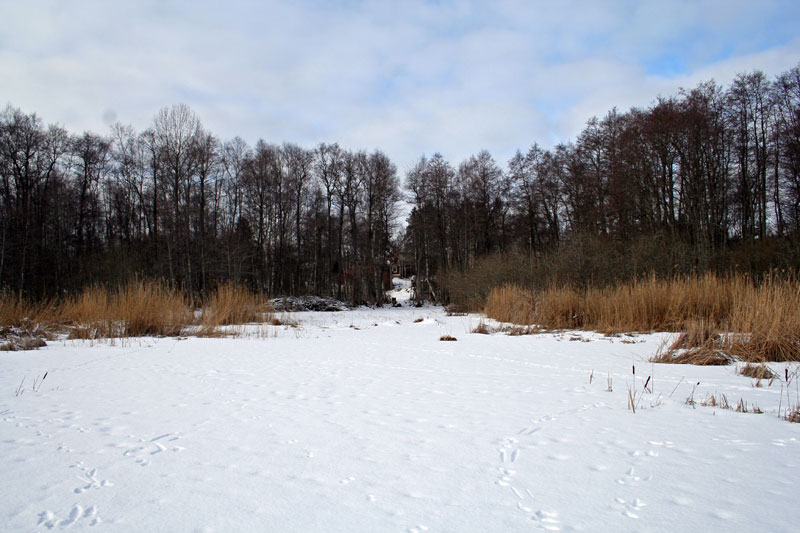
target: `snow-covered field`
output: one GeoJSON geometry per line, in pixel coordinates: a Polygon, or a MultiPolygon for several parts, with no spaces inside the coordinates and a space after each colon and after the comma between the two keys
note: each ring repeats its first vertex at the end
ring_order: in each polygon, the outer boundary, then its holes
{"type": "Polygon", "coordinates": [[[512,531],[545,530],[619,531],[797,531],[799,524],[800,426],[777,418],[781,384],[754,388],[753,380],[735,374],[734,368],[653,365],[647,362],[664,337],[658,334],[616,339],[582,332],[521,336],[473,334],[479,316],[447,317],[441,309],[404,307],[329,313],[297,313],[298,327],[253,327],[249,338],[200,339],[150,338],[91,344],[83,341],[52,342],[41,351],[0,353],[0,447],[4,472],[0,497],[0,530],[41,531],[63,528],[120,531],[512,531]],[[695,399],[724,394],[733,405],[741,399],[766,411],[760,415],[685,404],[696,382],[695,399]],[[629,387],[636,387],[638,408],[635,414],[627,408],[629,387]],[[33,380],[47,372],[47,378],[32,391],[33,380]],[[648,375],[653,393],[641,393],[648,375]],[[456,336],[456,342],[440,342],[443,334],[456,336]]]}

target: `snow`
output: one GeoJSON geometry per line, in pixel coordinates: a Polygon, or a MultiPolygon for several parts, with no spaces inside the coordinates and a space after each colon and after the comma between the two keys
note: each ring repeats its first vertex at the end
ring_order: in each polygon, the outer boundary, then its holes
{"type": "Polygon", "coordinates": [[[386,292],[390,302],[394,299],[394,301],[401,305],[408,305],[413,297],[412,281],[410,279],[394,278],[392,280],[393,286],[393,290],[386,292]]]}
{"type": "MultiPolygon", "coordinates": [[[[0,444],[5,474],[0,496],[0,521],[5,532],[74,529],[126,531],[516,531],[543,530],[626,531],[796,531],[796,496],[800,487],[800,426],[777,418],[781,383],[758,387],[731,368],[648,364],[665,335],[610,338],[583,332],[520,336],[471,334],[480,316],[448,317],[439,307],[387,308],[289,315],[300,326],[248,326],[237,338],[149,338],[110,342],[57,341],[38,351],[0,353],[0,444]],[[685,404],[696,382],[695,400],[724,393],[733,405],[741,398],[765,411],[760,415],[685,404]],[[626,408],[636,368],[637,412],[626,408]],[[652,394],[642,392],[646,377],[651,375],[652,394]],[[32,391],[32,382],[47,372],[47,378],[32,391]],[[457,342],[439,342],[445,333],[457,337],[457,342]],[[24,376],[23,393],[15,394],[24,376]]],[[[783,377],[783,365],[771,365],[783,377]]]]}

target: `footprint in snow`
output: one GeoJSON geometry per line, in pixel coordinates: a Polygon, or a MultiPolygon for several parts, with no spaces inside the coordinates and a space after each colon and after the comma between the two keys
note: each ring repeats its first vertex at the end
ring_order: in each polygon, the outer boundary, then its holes
{"type": "Polygon", "coordinates": [[[512,479],[516,473],[516,471],[500,467],[498,470],[500,472],[500,476],[496,483],[501,486],[509,486],[512,479]]]}
{"type": "Polygon", "coordinates": [[[650,481],[652,478],[652,474],[645,477],[642,477],[636,474],[634,467],[631,467],[622,478],[617,479],[616,482],[621,485],[634,485],[641,481],[650,481]]]}
{"type": "Polygon", "coordinates": [[[73,450],[69,448],[66,444],[62,443],[59,443],[57,450],[58,451],[66,453],[71,453],[73,450]]]}
{"type": "MultiPolygon", "coordinates": [[[[133,457],[140,466],[147,466],[151,463],[146,457],[156,455],[166,451],[179,452],[186,448],[171,443],[176,442],[183,438],[180,433],[167,433],[147,440],[140,438],[138,440],[141,445],[129,447],[122,454],[127,457],[133,457]],[[166,441],[167,445],[161,443],[166,441]]],[[[128,444],[119,447],[131,446],[128,444]]]]}
{"type": "Polygon", "coordinates": [[[83,520],[87,520],[89,526],[93,526],[98,525],[102,521],[98,514],[96,506],[91,506],[85,509],[81,506],[76,504],[72,508],[66,518],[60,519],[54,515],[52,511],[44,511],[40,513],[37,525],[42,525],[51,530],[55,528],[64,529],[68,528],[77,522],[83,520]]]}
{"type": "Polygon", "coordinates": [[[621,514],[627,518],[638,519],[639,517],[638,513],[646,504],[638,498],[628,501],[618,497],[619,498],[615,498],[615,503],[617,507],[622,509],[621,514]]]}
{"type": "Polygon", "coordinates": [[[80,481],[86,483],[85,485],[74,489],[75,493],[79,494],[91,489],[99,489],[105,487],[110,487],[114,484],[107,480],[97,480],[97,469],[93,469],[87,472],[82,468],[81,468],[85,473],[84,477],[76,476],[80,481]]]}
{"type": "Polygon", "coordinates": [[[515,447],[519,440],[512,437],[507,437],[498,441],[500,447],[498,450],[500,461],[503,463],[516,461],[519,455],[519,449],[515,447]]]}
{"type": "Polygon", "coordinates": [[[558,519],[558,513],[554,511],[546,511],[540,509],[534,513],[531,519],[535,521],[542,529],[550,531],[557,531],[561,529],[559,520],[558,519]]]}

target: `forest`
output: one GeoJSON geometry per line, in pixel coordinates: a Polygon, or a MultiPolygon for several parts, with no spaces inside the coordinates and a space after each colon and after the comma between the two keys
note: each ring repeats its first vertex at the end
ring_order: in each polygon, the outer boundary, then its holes
{"type": "Polygon", "coordinates": [[[794,271],[800,264],[800,65],[771,79],[759,71],[738,74],[727,88],[711,80],[669,96],[659,96],[647,108],[611,109],[603,118],[591,118],[575,140],[547,149],[535,142],[502,165],[484,150],[455,165],[438,153],[421,157],[402,178],[386,153],[357,151],[326,142],[311,148],[258,140],[252,147],[239,137],[223,140],[205,129],[199,117],[183,103],[162,109],[143,132],[118,123],[108,134],[72,133],[9,104],[0,114],[0,290],[36,299],[60,297],[91,286],[120,284],[135,279],[155,279],[201,299],[223,283],[233,282],[267,295],[317,294],[357,303],[383,304],[385,283],[393,266],[415,275],[417,299],[444,302],[478,282],[468,276],[478,271],[493,284],[533,270],[539,278],[573,283],[612,282],[652,273],[662,276],[699,271],[740,269],[757,276],[776,268],[794,271]]]}

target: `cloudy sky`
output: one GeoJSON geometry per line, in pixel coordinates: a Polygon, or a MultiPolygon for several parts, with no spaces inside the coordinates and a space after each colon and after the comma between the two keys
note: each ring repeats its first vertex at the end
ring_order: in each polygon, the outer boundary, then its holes
{"type": "Polygon", "coordinates": [[[503,166],[515,150],[537,142],[545,146],[573,139],[591,116],[651,103],[655,98],[712,78],[727,85],[736,73],[760,69],[772,76],[800,64],[800,4],[797,0],[543,1],[505,0],[481,1],[420,0],[370,1],[347,0],[241,1],[151,1],[1,0],[0,19],[0,106],[8,103],[75,131],[109,132],[109,125],[117,120],[144,130],[161,107],[181,102],[190,105],[208,129],[224,139],[239,135],[252,144],[261,137],[270,142],[291,141],[310,147],[322,141],[337,142],[350,149],[383,149],[403,172],[423,153],[442,152],[453,164],[486,147],[503,166]]]}

